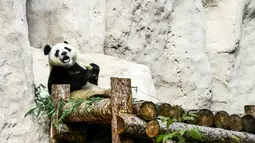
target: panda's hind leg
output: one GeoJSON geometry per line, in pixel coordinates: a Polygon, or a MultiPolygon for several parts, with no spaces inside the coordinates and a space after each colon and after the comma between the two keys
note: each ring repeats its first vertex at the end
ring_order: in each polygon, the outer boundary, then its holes
{"type": "Polygon", "coordinates": [[[77,99],[81,98],[82,99],[86,99],[90,97],[103,97],[110,98],[111,93],[110,89],[105,89],[101,88],[96,85],[95,85],[88,83],[87,84],[87,85],[82,88],[82,89],[74,91],[71,94],[71,98],[73,99],[77,99]]]}

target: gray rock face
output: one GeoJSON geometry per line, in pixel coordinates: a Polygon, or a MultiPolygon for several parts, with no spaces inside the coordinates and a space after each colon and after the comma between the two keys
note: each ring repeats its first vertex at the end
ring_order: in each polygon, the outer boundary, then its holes
{"type": "Polygon", "coordinates": [[[254,57],[255,51],[254,47],[255,39],[255,1],[247,1],[247,3],[243,4],[243,9],[244,15],[242,15],[242,20],[240,42],[236,45],[238,45],[236,51],[234,51],[234,55],[235,59],[234,64],[233,71],[231,74],[229,83],[229,87],[231,90],[232,94],[233,95],[229,97],[232,98],[232,102],[231,102],[227,104],[231,104],[231,110],[236,111],[234,110],[240,111],[239,107],[245,104],[249,104],[254,105],[255,101],[254,97],[255,91],[254,86],[255,88],[255,79],[254,75],[255,71],[255,61],[254,57]]]}
{"type": "Polygon", "coordinates": [[[185,108],[209,107],[212,96],[210,84],[212,81],[211,68],[210,63],[205,51],[205,24],[204,17],[205,13],[202,4],[199,0],[195,1],[179,0],[177,1],[161,0],[159,1],[138,1],[131,3],[122,3],[122,6],[117,7],[114,5],[108,7],[107,28],[107,35],[105,51],[108,54],[134,61],[147,65],[151,70],[154,78],[155,84],[158,89],[158,97],[173,104],[182,104],[185,108]],[[122,16],[118,17],[117,18],[117,14],[122,16]]]}
{"type": "Polygon", "coordinates": [[[254,53],[251,47],[254,40],[254,1],[246,0],[197,0],[191,1],[187,0],[169,1],[164,0],[154,1],[142,1],[124,2],[120,0],[114,0],[115,5],[111,5],[111,0],[107,8],[107,35],[105,47],[106,54],[112,55],[147,65],[151,69],[154,81],[157,88],[157,97],[173,104],[179,104],[186,108],[210,108],[214,110],[225,110],[231,113],[243,113],[243,106],[246,104],[254,104],[251,94],[254,94],[253,86],[255,78],[252,76],[254,71],[252,54],[254,53]]]}
{"type": "Polygon", "coordinates": [[[80,49],[84,52],[92,52],[103,53],[103,48],[105,37],[105,22],[106,0],[91,0],[87,1],[77,0],[52,0],[48,1],[34,0],[27,0],[27,16],[29,28],[29,39],[33,47],[40,48],[45,46],[45,43],[52,45],[56,44],[58,42],[62,42],[66,40],[74,44],[74,46],[80,49]]]}
{"type": "Polygon", "coordinates": [[[118,60],[115,64],[120,66],[115,74],[109,66],[104,64],[105,73],[101,84],[105,85],[106,79],[113,75],[120,75],[127,76],[132,71],[131,76],[136,84],[146,91],[143,98],[149,99],[146,94],[155,95],[154,86],[150,84],[144,84],[140,81],[151,83],[150,70],[157,92],[157,98],[162,101],[181,105],[185,108],[209,108],[215,110],[224,110],[230,113],[243,113],[243,106],[247,104],[254,104],[255,70],[254,46],[255,36],[255,0],[249,0],[133,0],[91,0],[87,1],[75,0],[70,1],[60,0],[43,1],[39,0],[20,0],[14,1],[6,0],[0,2],[0,40],[1,44],[0,51],[0,92],[1,98],[0,113],[0,142],[48,142],[48,132],[42,127],[47,125],[39,126],[29,118],[24,118],[25,113],[33,103],[33,82],[47,80],[47,74],[39,72],[47,69],[47,64],[39,68],[40,63],[46,63],[35,53],[47,44],[52,45],[66,40],[80,50],[86,60],[92,59],[96,61],[103,55],[87,56],[87,52],[106,54],[117,57],[116,59],[109,58],[110,63],[118,58],[146,65],[147,67],[131,63],[125,68],[126,61],[118,60]],[[141,79],[136,81],[137,77],[141,79]]]}
{"type": "Polygon", "coordinates": [[[1,45],[0,50],[1,55],[0,58],[0,93],[1,97],[0,101],[0,143],[22,143],[47,142],[47,137],[43,131],[44,127],[39,127],[36,122],[32,122],[31,118],[24,118],[25,113],[31,107],[34,98],[33,93],[33,84],[32,61],[32,49],[29,44],[26,18],[25,11],[25,7],[26,1],[24,0],[14,1],[10,0],[0,1],[0,41],[1,45]]]}

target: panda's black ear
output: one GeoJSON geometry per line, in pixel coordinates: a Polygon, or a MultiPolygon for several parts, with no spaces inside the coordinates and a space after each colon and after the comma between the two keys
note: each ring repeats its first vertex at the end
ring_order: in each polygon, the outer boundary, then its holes
{"type": "Polygon", "coordinates": [[[68,42],[66,41],[63,42],[66,44],[68,44],[68,42]]]}
{"type": "Polygon", "coordinates": [[[44,48],[44,54],[47,55],[50,53],[51,49],[52,48],[48,45],[47,44],[44,48]]]}

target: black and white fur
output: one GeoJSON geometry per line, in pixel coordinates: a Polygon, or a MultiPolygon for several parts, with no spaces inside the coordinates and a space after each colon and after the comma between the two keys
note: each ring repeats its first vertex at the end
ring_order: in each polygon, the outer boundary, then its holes
{"type": "Polygon", "coordinates": [[[63,42],[65,43],[59,43],[51,47],[47,44],[44,49],[44,54],[48,56],[48,60],[51,67],[50,75],[48,81],[48,90],[51,95],[51,86],[54,84],[70,84],[70,88],[71,92],[81,89],[89,82],[95,85],[99,84],[98,83],[98,77],[100,70],[99,66],[93,63],[89,65],[93,67],[92,68],[91,70],[84,68],[77,63],[77,52],[75,48],[74,48],[65,41],[63,42]]]}

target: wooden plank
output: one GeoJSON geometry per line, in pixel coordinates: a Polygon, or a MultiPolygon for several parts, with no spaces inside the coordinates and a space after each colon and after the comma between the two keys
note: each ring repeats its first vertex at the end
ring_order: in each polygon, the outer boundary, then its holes
{"type": "Polygon", "coordinates": [[[112,143],[132,143],[133,141],[134,140],[126,139],[121,139],[118,133],[118,126],[117,117],[119,113],[132,113],[133,108],[132,105],[132,97],[131,84],[131,80],[127,78],[119,78],[111,77],[111,98],[112,116],[112,120],[111,124],[112,130],[112,143]]]}

